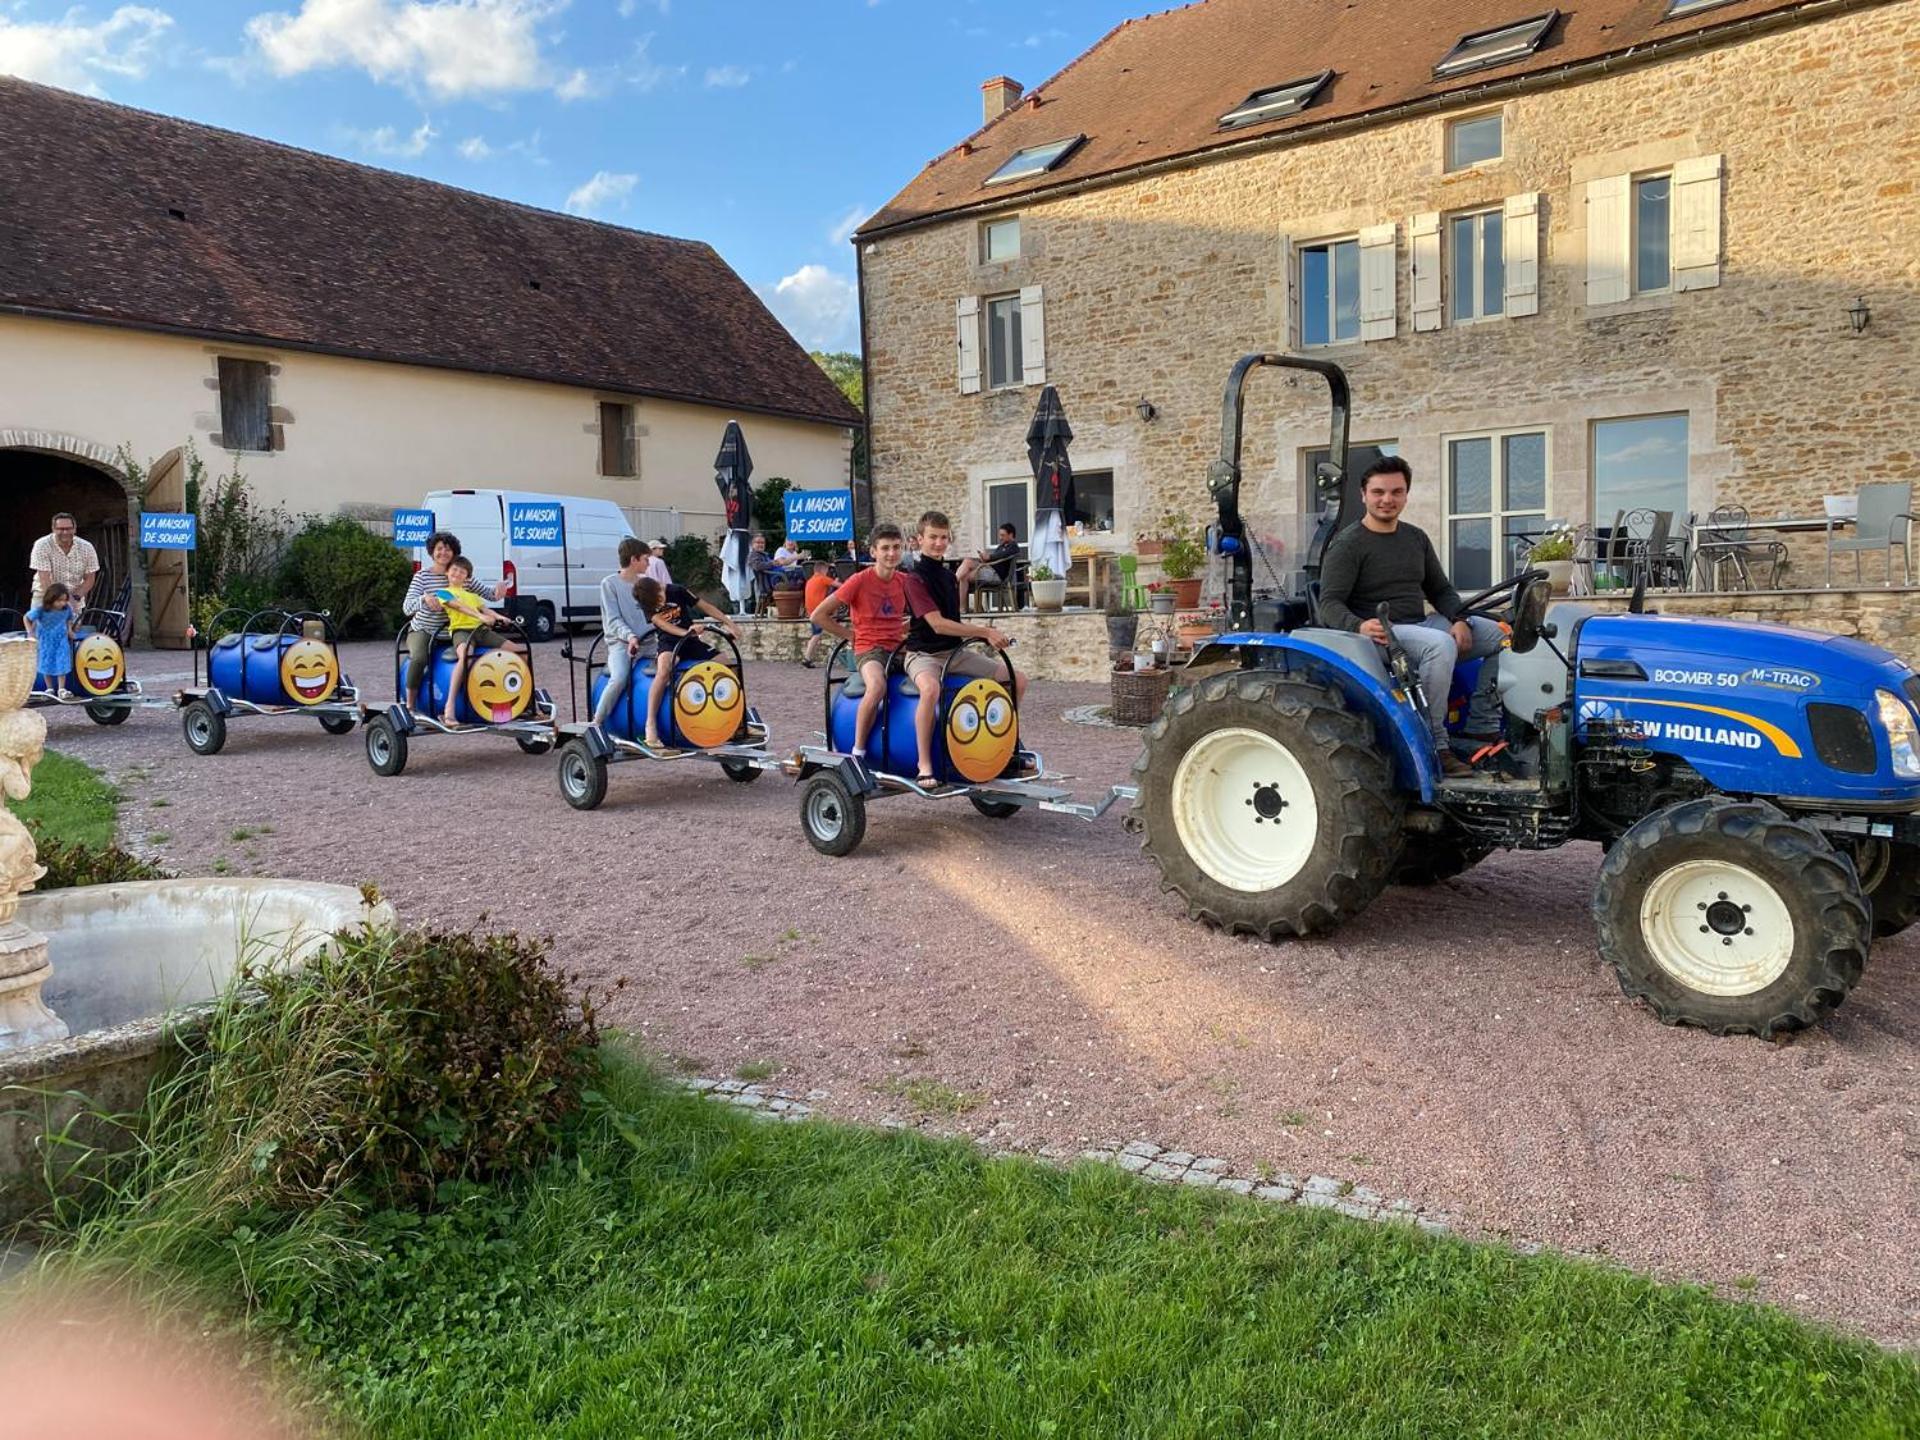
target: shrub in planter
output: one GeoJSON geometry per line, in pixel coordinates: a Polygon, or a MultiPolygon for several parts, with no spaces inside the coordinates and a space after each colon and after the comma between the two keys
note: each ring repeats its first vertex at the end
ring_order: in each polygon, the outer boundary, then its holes
{"type": "Polygon", "coordinates": [[[413,569],[407,554],[348,517],[311,521],[289,544],[281,576],[281,588],[290,607],[329,612],[336,631],[342,634],[389,633],[398,628],[401,606],[413,569]]]}

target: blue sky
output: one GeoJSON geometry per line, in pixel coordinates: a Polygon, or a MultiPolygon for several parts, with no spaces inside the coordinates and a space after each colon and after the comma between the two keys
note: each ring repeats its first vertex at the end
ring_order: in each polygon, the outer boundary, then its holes
{"type": "Polygon", "coordinates": [[[850,229],[904,186],[927,161],[978,125],[980,81],[1006,72],[1031,88],[1142,6],[1104,0],[600,0],[155,0],[75,6],[70,0],[0,0],[0,71],[521,201],[712,243],[810,348],[857,349],[850,229]]]}

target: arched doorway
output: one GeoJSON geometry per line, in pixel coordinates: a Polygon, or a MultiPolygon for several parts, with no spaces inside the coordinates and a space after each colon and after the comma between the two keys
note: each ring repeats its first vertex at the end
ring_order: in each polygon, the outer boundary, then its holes
{"type": "Polygon", "coordinates": [[[0,431],[0,606],[17,609],[25,606],[32,586],[28,562],[33,543],[49,532],[52,515],[64,511],[74,514],[79,535],[95,545],[103,573],[90,600],[109,604],[132,574],[129,494],[118,469],[85,442],[35,434],[33,440],[54,443],[14,444],[16,432],[0,431]]]}

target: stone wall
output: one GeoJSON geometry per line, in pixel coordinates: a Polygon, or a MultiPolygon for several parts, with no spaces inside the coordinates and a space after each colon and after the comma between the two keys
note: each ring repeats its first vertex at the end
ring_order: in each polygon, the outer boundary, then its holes
{"type": "MultiPolygon", "coordinates": [[[[1819,513],[1821,494],[1920,473],[1920,266],[1915,265],[1920,119],[1908,78],[1920,55],[1920,0],[1902,0],[1504,100],[1505,157],[1452,175],[1442,171],[1443,116],[1418,118],[1120,182],[1019,206],[1023,253],[1012,262],[979,263],[976,215],[881,236],[864,249],[876,517],[908,520],[930,505],[954,514],[963,544],[981,537],[983,483],[1026,474],[1023,437],[1039,388],[958,393],[955,351],[955,299],[1041,286],[1045,299],[1046,369],[1075,428],[1075,467],[1115,471],[1118,542],[1125,545],[1168,505],[1206,513],[1205,468],[1218,448],[1220,392],[1230,364],[1244,352],[1286,348],[1287,274],[1281,243],[1344,235],[1389,221],[1398,224],[1396,335],[1317,351],[1347,368],[1354,390],[1354,441],[1394,441],[1416,469],[1411,518],[1442,538],[1441,479],[1446,437],[1520,425],[1549,430],[1549,516],[1589,519],[1593,420],[1686,411],[1690,509],[1735,500],[1759,514],[1819,513]],[[1592,309],[1585,303],[1585,182],[1723,154],[1721,283],[1592,309]],[[1492,205],[1527,191],[1541,194],[1539,313],[1413,333],[1409,271],[1410,216],[1492,205]],[[1867,331],[1855,336],[1845,313],[1859,295],[1872,309],[1867,331]],[[1134,413],[1143,397],[1159,411],[1150,423],[1134,413]]],[[[1307,376],[1295,383],[1265,372],[1249,383],[1244,506],[1258,531],[1297,550],[1304,447],[1325,443],[1326,397],[1307,376]]]]}
{"type": "MultiPolygon", "coordinates": [[[[1068,611],[1055,614],[1019,613],[972,617],[982,623],[989,623],[1011,636],[1015,642],[1010,653],[1015,668],[1037,680],[1105,682],[1109,673],[1107,629],[1103,611],[1068,611]]],[[[798,662],[810,630],[806,622],[760,619],[737,622],[742,634],[741,649],[745,659],[798,662]]],[[[824,641],[820,658],[827,654],[824,641]]]]}

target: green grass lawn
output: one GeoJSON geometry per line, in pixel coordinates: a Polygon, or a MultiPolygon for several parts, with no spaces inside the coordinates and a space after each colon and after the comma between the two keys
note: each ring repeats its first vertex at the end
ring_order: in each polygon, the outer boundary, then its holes
{"type": "Polygon", "coordinates": [[[114,842],[119,795],[115,788],[88,765],[50,749],[32,772],[32,794],[23,801],[7,800],[8,807],[24,822],[37,828],[43,835],[62,842],[102,848],[114,842]]]}
{"type": "Polygon", "coordinates": [[[1225,1196],[1156,1188],[1103,1166],[1058,1171],[1021,1161],[984,1159],[970,1146],[819,1124],[768,1125],[662,1086],[628,1061],[613,1061],[576,1149],[515,1187],[471,1187],[432,1217],[377,1215],[359,1230],[372,1252],[317,1288],[302,1265],[248,1263],[263,1238],[244,1226],[207,1241],[202,1278],[235,1293],[242,1268],[259,1305],[255,1328],[310,1364],[345,1408],[378,1436],[1593,1436],[1910,1436],[1920,1432],[1920,1373],[1911,1361],[1817,1331],[1778,1312],[1587,1265],[1225,1196]]]}

